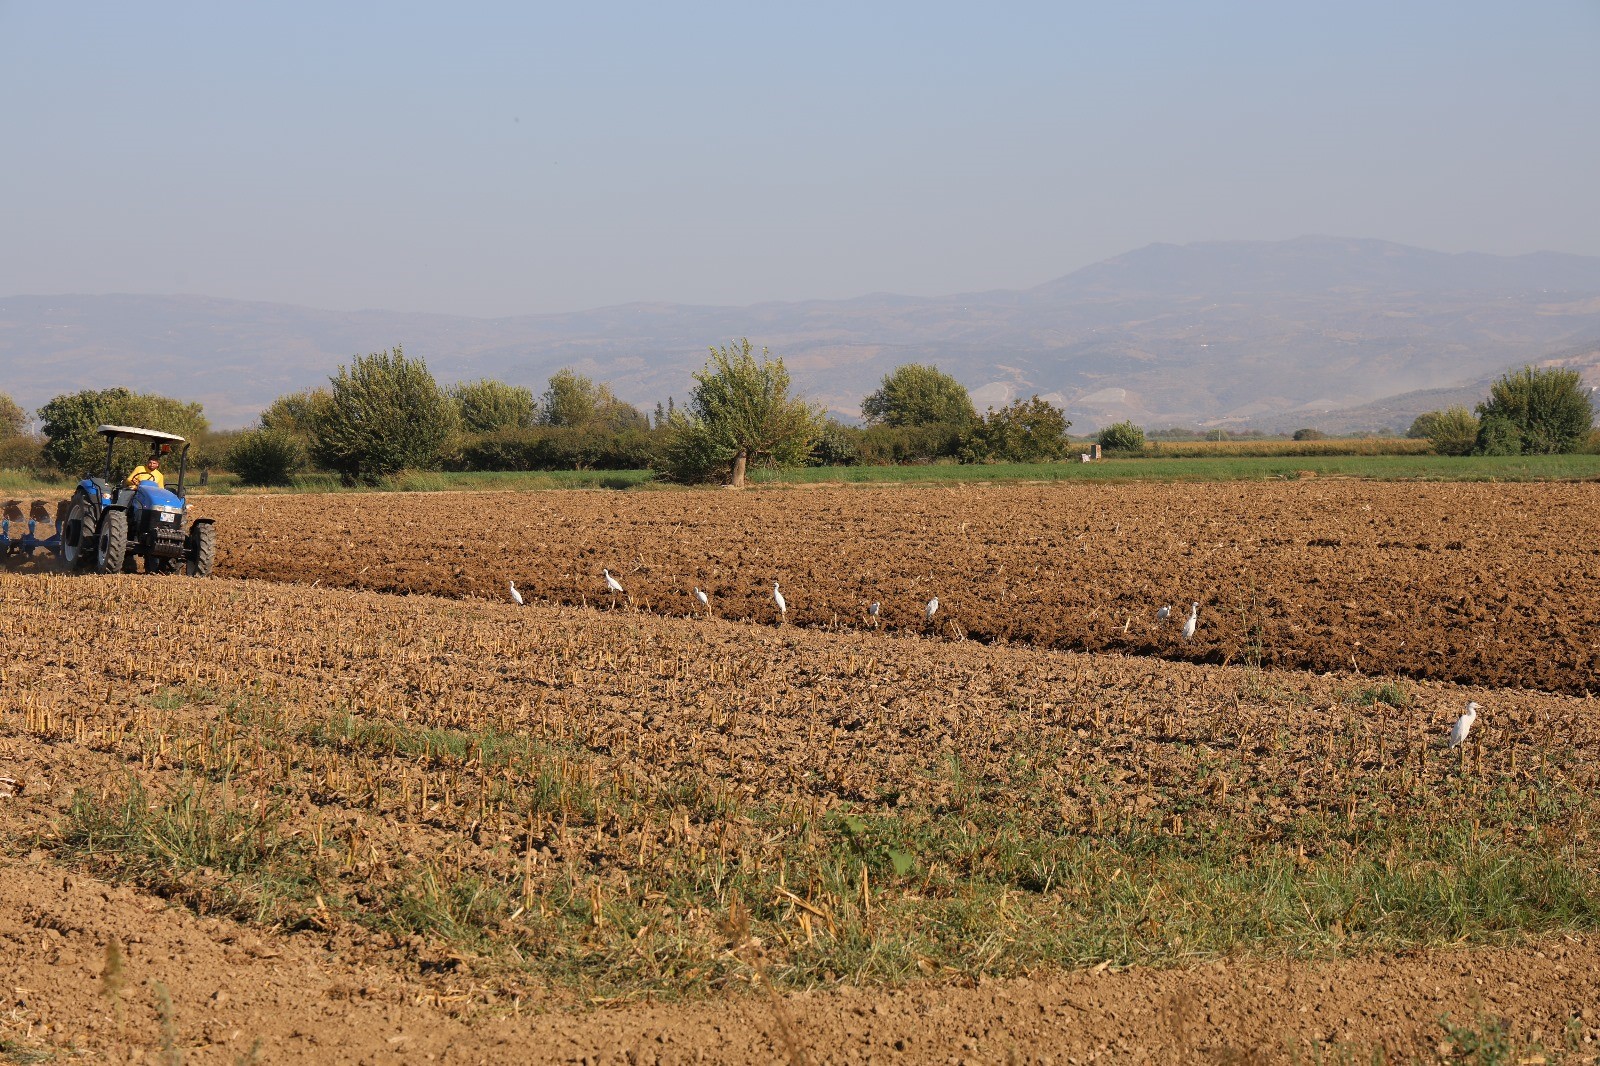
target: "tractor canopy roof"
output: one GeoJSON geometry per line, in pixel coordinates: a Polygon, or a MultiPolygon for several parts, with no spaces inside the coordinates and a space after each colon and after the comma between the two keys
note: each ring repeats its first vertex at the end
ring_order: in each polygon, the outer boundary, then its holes
{"type": "Polygon", "coordinates": [[[95,432],[109,437],[113,436],[146,441],[153,443],[172,443],[184,444],[188,442],[183,437],[161,431],[135,427],[112,425],[100,425],[95,432]]]}

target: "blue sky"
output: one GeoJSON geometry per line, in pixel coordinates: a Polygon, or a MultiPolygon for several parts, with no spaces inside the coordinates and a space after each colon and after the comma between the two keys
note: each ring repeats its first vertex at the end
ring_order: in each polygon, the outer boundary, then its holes
{"type": "Polygon", "coordinates": [[[1600,1],[1501,2],[1008,4],[411,4],[0,3],[0,295],[110,292],[187,293],[312,305],[507,316],[642,301],[736,304],[894,292],[923,295],[1030,286],[1149,242],[1285,238],[1311,233],[1374,237],[1448,251],[1600,253],[1594,176],[1600,173],[1600,1]]]}

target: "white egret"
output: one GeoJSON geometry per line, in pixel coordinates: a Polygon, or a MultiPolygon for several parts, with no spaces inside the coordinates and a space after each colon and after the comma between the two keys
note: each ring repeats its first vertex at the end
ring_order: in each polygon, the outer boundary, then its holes
{"type": "Polygon", "coordinates": [[[1156,613],[1158,620],[1163,621],[1167,620],[1170,617],[1171,609],[1170,605],[1163,605],[1156,613]]]}
{"type": "Polygon", "coordinates": [[[1462,745],[1466,740],[1475,720],[1480,706],[1475,702],[1469,701],[1466,710],[1455,722],[1450,734],[1448,747],[1452,749],[1462,745]]]}
{"type": "Polygon", "coordinates": [[[603,573],[609,590],[616,593],[625,593],[625,590],[618,580],[610,574],[608,569],[603,569],[603,573]]]}
{"type": "Polygon", "coordinates": [[[937,597],[932,597],[925,607],[925,623],[930,622],[938,610],[940,605],[937,597]]]}
{"type": "Polygon", "coordinates": [[[779,619],[781,623],[786,617],[787,605],[784,597],[779,588],[779,582],[774,581],[772,596],[779,612],[779,619]]]}
{"type": "Polygon", "coordinates": [[[1193,602],[1191,612],[1184,625],[1182,632],[1183,639],[1187,641],[1193,638],[1197,629],[1198,602],[1193,602]]]}
{"type": "Polygon", "coordinates": [[[523,605],[524,601],[522,596],[516,587],[513,581],[508,581],[508,585],[511,598],[516,605],[523,605]]]}
{"type": "Polygon", "coordinates": [[[696,587],[694,587],[693,593],[696,600],[709,611],[709,599],[707,593],[696,587]]]}

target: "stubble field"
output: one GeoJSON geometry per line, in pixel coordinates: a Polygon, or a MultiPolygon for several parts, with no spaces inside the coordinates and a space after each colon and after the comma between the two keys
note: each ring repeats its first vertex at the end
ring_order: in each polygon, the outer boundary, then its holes
{"type": "Polygon", "coordinates": [[[1207,1056],[1235,1061],[1371,1051],[1431,1058],[1471,1041],[1441,1022],[1579,1056],[1593,1052],[1596,942],[1600,727],[1592,700],[1594,549],[1579,528],[1596,516],[1596,486],[1381,486],[1346,484],[687,493],[232,498],[203,501],[225,530],[219,580],[0,574],[8,641],[26,650],[0,671],[0,771],[22,789],[0,803],[12,877],[8,984],[25,989],[0,1040],[26,1050],[163,1045],[162,1016],[185,1049],[231,1062],[259,1037],[280,1057],[368,1062],[427,1047],[449,1061],[511,1061],[518,1040],[550,1040],[550,1058],[851,1060],[868,1054],[916,1062],[1207,1056]],[[313,972],[314,1002],[266,1001],[277,965],[313,972]],[[1203,601],[1193,645],[1153,618],[1157,604],[1203,601]],[[1443,734],[1469,697],[1486,706],[1468,746],[1447,752],[1443,734]],[[608,603],[599,569],[619,575],[633,600],[608,603]],[[774,625],[770,581],[790,597],[789,624],[774,625]],[[712,617],[691,617],[693,584],[712,592],[712,617]],[[114,936],[129,984],[107,979],[114,936]],[[96,905],[84,886],[133,887],[96,905]],[[515,608],[502,591],[511,578],[533,602],[515,608]],[[927,625],[920,606],[935,593],[946,607],[927,625]]]}

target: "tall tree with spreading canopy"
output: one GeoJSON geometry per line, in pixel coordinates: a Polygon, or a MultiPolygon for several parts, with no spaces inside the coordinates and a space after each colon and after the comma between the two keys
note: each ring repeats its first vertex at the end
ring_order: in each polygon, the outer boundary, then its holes
{"type": "Polygon", "coordinates": [[[976,421],[977,416],[966,388],[952,377],[932,365],[903,364],[882,379],[880,388],[863,399],[862,414],[867,423],[898,427],[917,427],[931,425],[946,425],[963,428],[976,421]]]}
{"type": "Polygon", "coordinates": [[[374,483],[407,469],[435,469],[439,464],[443,448],[457,426],[457,408],[420,359],[409,359],[398,345],[390,352],[359,356],[331,377],[331,396],[314,423],[314,452],[317,462],[340,475],[345,484],[374,483]]]}
{"type": "Polygon", "coordinates": [[[1525,366],[1522,370],[1505,374],[1492,385],[1488,398],[1478,406],[1480,450],[1488,452],[1490,447],[1505,448],[1504,441],[1514,436],[1522,454],[1552,454],[1573,452],[1584,443],[1594,423],[1595,411],[1579,370],[1525,366]]]}
{"type": "Polygon", "coordinates": [[[694,375],[696,383],[684,412],[674,412],[664,454],[667,473],[681,481],[703,481],[725,476],[731,486],[743,487],[748,465],[795,466],[804,464],[824,424],[821,412],[800,398],[790,395],[790,377],[781,358],[772,360],[764,347],[758,362],[748,338],[737,344],[711,348],[707,365],[694,375]]]}
{"type": "MultiPolygon", "coordinates": [[[[173,433],[194,441],[210,428],[201,404],[153,394],[137,393],[122,387],[101,390],[87,390],[55,397],[37,411],[45,437],[44,458],[62,472],[74,477],[99,469],[104,459],[104,444],[95,431],[100,424],[121,424],[173,433]]],[[[147,446],[124,442],[113,462],[114,466],[135,466],[147,446]]]]}

